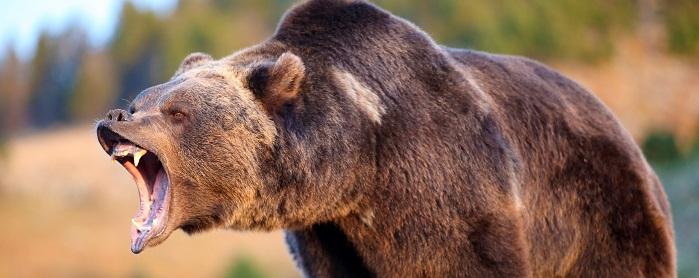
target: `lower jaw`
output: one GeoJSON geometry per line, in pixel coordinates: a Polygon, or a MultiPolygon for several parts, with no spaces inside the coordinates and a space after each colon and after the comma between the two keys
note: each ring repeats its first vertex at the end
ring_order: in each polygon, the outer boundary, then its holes
{"type": "Polygon", "coordinates": [[[132,221],[131,232],[131,251],[136,254],[139,253],[155,239],[164,233],[167,225],[170,205],[170,192],[169,183],[167,175],[163,172],[158,174],[156,181],[161,186],[160,190],[153,193],[160,195],[159,201],[152,201],[150,208],[145,211],[139,211],[132,221]],[[142,214],[146,214],[144,220],[142,214]]]}

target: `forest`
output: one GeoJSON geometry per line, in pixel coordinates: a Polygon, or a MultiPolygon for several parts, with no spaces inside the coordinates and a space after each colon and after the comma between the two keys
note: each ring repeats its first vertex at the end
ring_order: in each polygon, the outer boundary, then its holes
{"type": "MultiPolygon", "coordinates": [[[[278,19],[293,2],[288,0],[212,0],[208,1],[180,1],[174,11],[164,15],[137,9],[133,3],[125,2],[122,7],[119,24],[108,44],[100,48],[91,47],[81,26],[70,26],[58,34],[42,33],[37,43],[36,51],[29,61],[20,61],[12,48],[6,47],[0,55],[0,135],[28,128],[39,129],[49,126],[96,119],[109,107],[123,105],[142,90],[167,78],[172,74],[183,57],[194,51],[208,52],[215,57],[221,57],[259,41],[272,33],[278,19]]],[[[571,60],[586,63],[597,63],[612,56],[615,50],[615,38],[636,28],[642,21],[644,5],[657,5],[667,36],[667,52],[696,60],[699,38],[699,5],[693,0],[675,0],[649,4],[652,0],[581,1],[569,0],[533,0],[527,1],[505,0],[443,0],[431,1],[409,0],[378,0],[377,3],[399,15],[409,18],[427,30],[439,42],[446,45],[519,55],[545,60],[571,60]]]]}

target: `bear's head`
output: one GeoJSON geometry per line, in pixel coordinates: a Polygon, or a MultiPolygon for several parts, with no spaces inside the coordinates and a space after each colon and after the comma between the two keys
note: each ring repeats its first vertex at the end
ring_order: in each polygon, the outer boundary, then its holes
{"type": "Polygon", "coordinates": [[[180,228],[189,233],[217,227],[231,227],[243,229],[277,229],[280,224],[260,208],[268,197],[263,185],[270,180],[268,170],[278,134],[276,119],[279,113],[296,100],[305,74],[304,64],[298,56],[286,51],[270,54],[260,54],[253,57],[215,60],[205,54],[197,53],[187,56],[173,77],[168,82],[146,89],[133,100],[127,111],[119,109],[113,110],[97,125],[98,140],[105,151],[126,168],[137,184],[141,205],[131,224],[132,251],[137,254],[146,246],[153,246],[162,242],[175,230],[180,228]]]}
{"type": "Polygon", "coordinates": [[[432,67],[422,67],[424,58],[432,62],[437,54],[426,58],[424,49],[434,44],[410,25],[362,0],[304,1],[286,13],[273,36],[259,44],[217,60],[199,52],[188,56],[170,80],[141,92],[132,102],[128,110],[114,109],[97,126],[98,139],[104,150],[133,176],[139,189],[140,207],[132,222],[132,250],[136,252],[162,242],[177,228],[190,233],[216,228],[231,228],[245,230],[297,229],[320,223],[340,220],[373,222],[371,199],[382,197],[381,189],[373,186],[378,178],[385,178],[378,171],[384,158],[403,155],[397,148],[381,153],[382,135],[402,134],[406,130],[393,106],[414,107],[417,103],[398,103],[394,97],[381,98],[390,91],[395,95],[410,92],[400,89],[422,86],[414,76],[430,76],[426,81],[434,85],[439,71],[432,67]]]}

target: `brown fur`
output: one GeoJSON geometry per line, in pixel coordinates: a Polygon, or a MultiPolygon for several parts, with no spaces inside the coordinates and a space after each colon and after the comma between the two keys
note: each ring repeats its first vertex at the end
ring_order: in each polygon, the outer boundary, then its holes
{"type": "Polygon", "coordinates": [[[526,59],[439,46],[415,26],[363,1],[316,0],[300,4],[286,14],[274,36],[265,42],[222,59],[200,63],[186,62],[171,81],[146,90],[134,100],[128,121],[115,121],[113,117],[100,123],[100,130],[110,130],[156,153],[167,166],[174,194],[167,232],[152,245],[158,244],[177,228],[192,232],[219,227],[264,230],[285,228],[290,249],[303,272],[312,277],[378,276],[387,277],[671,277],[676,274],[670,209],[661,184],[635,144],[609,111],[588,91],[545,66],[526,59]],[[188,111],[184,123],[174,123],[166,116],[174,108],[188,111]]]}

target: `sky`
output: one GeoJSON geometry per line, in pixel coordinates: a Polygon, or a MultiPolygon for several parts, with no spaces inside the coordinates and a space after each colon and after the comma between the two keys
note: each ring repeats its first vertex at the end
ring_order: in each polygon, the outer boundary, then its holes
{"type": "MultiPolygon", "coordinates": [[[[46,30],[53,34],[59,33],[72,24],[79,24],[86,29],[91,45],[100,46],[107,42],[113,33],[117,23],[121,6],[125,0],[0,0],[0,28],[0,51],[6,49],[8,45],[12,45],[21,59],[28,60],[34,53],[36,42],[42,30],[46,30]]],[[[175,7],[177,0],[131,0],[138,8],[149,9],[162,13],[166,13],[175,7]]]]}

